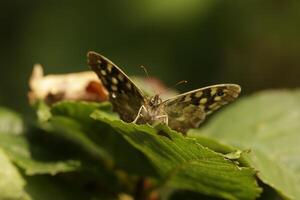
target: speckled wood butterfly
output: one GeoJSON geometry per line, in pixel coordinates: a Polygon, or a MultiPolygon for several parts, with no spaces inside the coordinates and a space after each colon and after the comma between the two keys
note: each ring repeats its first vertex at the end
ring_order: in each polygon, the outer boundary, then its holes
{"type": "Polygon", "coordinates": [[[120,118],[126,122],[133,122],[138,124],[159,122],[166,123],[171,128],[180,132],[185,133],[188,129],[197,127],[200,123],[204,121],[205,117],[229,102],[231,102],[237,98],[241,90],[240,86],[235,84],[224,84],[214,85],[194,90],[163,101],[158,95],[150,97],[145,96],[142,92],[119,67],[103,56],[95,52],[88,52],[88,63],[93,71],[97,74],[100,79],[109,92],[110,100],[113,105],[113,109],[120,115],[120,118]]]}

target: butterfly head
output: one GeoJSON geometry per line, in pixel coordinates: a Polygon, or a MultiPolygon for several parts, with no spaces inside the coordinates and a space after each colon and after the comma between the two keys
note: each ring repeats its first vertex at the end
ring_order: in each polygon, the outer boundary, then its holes
{"type": "Polygon", "coordinates": [[[162,100],[158,94],[157,95],[150,97],[149,102],[149,106],[154,107],[158,107],[162,102],[162,100]]]}

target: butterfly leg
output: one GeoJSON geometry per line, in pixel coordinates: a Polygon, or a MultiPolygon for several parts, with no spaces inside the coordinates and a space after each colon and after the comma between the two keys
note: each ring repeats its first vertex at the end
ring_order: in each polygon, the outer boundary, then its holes
{"type": "Polygon", "coordinates": [[[162,119],[163,123],[166,123],[164,124],[168,125],[168,115],[166,114],[164,115],[160,115],[155,118],[158,119],[162,119]]]}
{"type": "Polygon", "coordinates": [[[139,118],[141,115],[141,113],[143,110],[146,111],[146,109],[144,105],[143,104],[140,108],[136,117],[132,123],[136,123],[139,118]]]}

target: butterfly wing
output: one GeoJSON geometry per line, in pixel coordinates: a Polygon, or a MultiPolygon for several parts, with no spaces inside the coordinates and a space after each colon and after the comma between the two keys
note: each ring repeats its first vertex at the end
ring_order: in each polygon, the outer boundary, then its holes
{"type": "Polygon", "coordinates": [[[113,110],[120,115],[121,119],[127,122],[132,122],[135,118],[137,114],[139,109],[144,103],[144,98],[141,91],[130,79],[124,72],[113,63],[109,60],[103,56],[95,52],[90,51],[87,55],[88,59],[88,63],[92,70],[97,74],[100,79],[102,83],[109,92],[109,97],[110,101],[113,105],[113,110]]]}
{"type": "Polygon", "coordinates": [[[213,112],[217,110],[224,105],[235,100],[238,96],[241,90],[240,86],[235,84],[221,84],[219,85],[215,85],[202,88],[188,92],[167,100],[163,102],[165,105],[165,111],[168,116],[168,125],[173,129],[185,133],[189,129],[198,127],[199,124],[204,121],[205,117],[213,112]]]}

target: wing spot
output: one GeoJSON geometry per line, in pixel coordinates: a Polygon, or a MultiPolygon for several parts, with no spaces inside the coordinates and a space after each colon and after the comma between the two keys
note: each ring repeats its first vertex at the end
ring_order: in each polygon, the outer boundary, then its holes
{"type": "Polygon", "coordinates": [[[209,104],[209,109],[214,110],[218,108],[218,106],[219,108],[218,103],[214,103],[210,105],[209,104]]]}
{"type": "Polygon", "coordinates": [[[190,95],[186,95],[184,99],[185,102],[191,101],[191,96],[190,95]]]}
{"type": "Polygon", "coordinates": [[[238,93],[234,93],[231,95],[235,98],[239,97],[238,96],[238,93]]]}
{"type": "Polygon", "coordinates": [[[118,84],[118,80],[114,77],[112,77],[111,80],[113,84],[117,85],[118,84]]]}
{"type": "Polygon", "coordinates": [[[218,105],[213,108],[211,109],[214,111],[220,108],[222,106],[218,105]]]}
{"type": "Polygon", "coordinates": [[[107,62],[107,66],[105,67],[107,67],[107,71],[110,73],[111,73],[113,65],[112,67],[112,64],[108,63],[107,62]]]}
{"type": "Polygon", "coordinates": [[[117,77],[120,81],[123,81],[124,80],[124,76],[122,74],[118,74],[117,77]]]}
{"type": "Polygon", "coordinates": [[[228,101],[220,101],[219,104],[223,106],[229,103],[228,101]]]}
{"type": "Polygon", "coordinates": [[[211,110],[205,113],[208,114],[206,115],[210,115],[213,111],[211,110]]]}
{"type": "Polygon", "coordinates": [[[208,103],[207,102],[207,98],[203,98],[201,99],[200,99],[199,103],[202,104],[208,103]]]}
{"type": "Polygon", "coordinates": [[[196,93],[195,96],[196,98],[200,98],[203,94],[203,93],[204,92],[200,91],[196,93]]]}
{"type": "Polygon", "coordinates": [[[205,106],[203,105],[199,105],[199,108],[204,111],[205,110],[205,106]]]}
{"type": "Polygon", "coordinates": [[[111,94],[112,98],[116,98],[117,97],[115,93],[113,91],[111,94]]]}
{"type": "Polygon", "coordinates": [[[118,89],[118,87],[114,85],[111,85],[111,90],[113,91],[117,91],[118,89]]]}
{"type": "Polygon", "coordinates": [[[102,70],[100,71],[103,76],[105,76],[107,74],[105,70],[102,70]]]}
{"type": "Polygon", "coordinates": [[[217,88],[211,88],[210,96],[211,95],[212,96],[216,94],[217,92],[217,88]]]}
{"type": "Polygon", "coordinates": [[[214,101],[221,101],[221,97],[220,96],[216,96],[214,99],[214,101]]]}
{"type": "Polygon", "coordinates": [[[132,86],[130,82],[128,82],[127,81],[126,86],[129,90],[130,88],[131,90],[132,86]]]}

